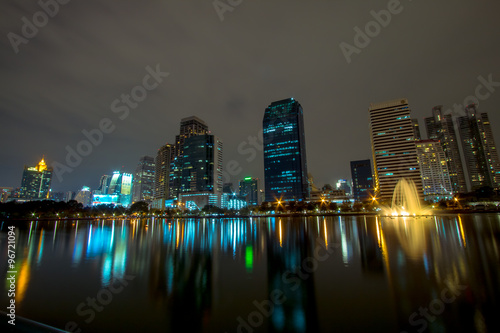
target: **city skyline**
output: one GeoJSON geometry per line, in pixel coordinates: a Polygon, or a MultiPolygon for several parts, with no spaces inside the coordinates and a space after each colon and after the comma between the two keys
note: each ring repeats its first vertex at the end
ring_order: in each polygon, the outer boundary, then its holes
{"type": "MultiPolygon", "coordinates": [[[[496,140],[500,137],[500,115],[494,112],[500,104],[500,94],[496,91],[500,77],[496,64],[497,46],[493,45],[498,27],[494,15],[500,4],[453,4],[453,15],[448,4],[402,3],[404,10],[393,17],[390,23],[347,63],[339,45],[342,41],[353,45],[354,27],[363,27],[374,19],[371,12],[387,8],[387,2],[379,1],[366,4],[318,4],[310,6],[286,2],[290,17],[278,15],[283,7],[278,3],[245,3],[226,13],[222,22],[211,4],[137,4],[126,1],[118,5],[68,3],[59,7],[59,12],[15,53],[7,36],[9,32],[21,34],[22,17],[32,18],[34,13],[41,10],[37,3],[13,5],[7,2],[0,5],[7,18],[0,26],[2,34],[1,67],[2,132],[5,138],[16,138],[2,146],[0,186],[20,187],[23,165],[34,164],[44,155],[49,166],[56,161],[64,164],[68,146],[74,149],[86,138],[82,132],[100,128],[101,119],[110,118],[115,130],[103,134],[101,142],[69,172],[64,173],[62,182],[53,176],[52,187],[54,191],[76,191],[84,185],[96,188],[100,177],[115,170],[133,173],[141,155],[153,156],[161,145],[174,140],[180,119],[194,114],[205,121],[224,142],[224,167],[233,160],[242,170],[228,180],[234,183],[247,176],[263,179],[263,154],[255,148],[253,157],[250,137],[256,138],[261,130],[261,113],[271,101],[292,97],[298,99],[307,112],[304,123],[307,137],[308,169],[319,186],[350,177],[349,161],[371,158],[368,125],[368,104],[396,98],[406,98],[411,101],[413,118],[418,118],[423,135],[424,119],[437,104],[459,116],[464,108],[454,111],[453,104],[463,104],[467,96],[477,96],[480,100],[478,111],[488,113],[496,140]],[[120,100],[122,94],[128,94],[156,71],[166,73],[135,109],[120,100]],[[470,20],[482,21],[482,25],[463,25],[470,20]],[[263,27],[254,27],[256,17],[263,21],[263,27]],[[116,99],[119,103],[115,113],[111,106],[116,99]],[[293,18],[302,20],[305,25],[297,26],[293,18]],[[297,44],[301,52],[292,52],[297,44]]],[[[149,79],[145,88],[154,86],[154,79],[149,79]]]]}

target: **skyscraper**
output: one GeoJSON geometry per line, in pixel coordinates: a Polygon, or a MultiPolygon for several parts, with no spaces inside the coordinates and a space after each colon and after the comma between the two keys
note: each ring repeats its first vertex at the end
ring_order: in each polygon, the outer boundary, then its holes
{"type": "Polygon", "coordinates": [[[170,179],[171,167],[172,160],[174,152],[174,147],[167,143],[161,147],[158,151],[155,161],[155,176],[153,196],[153,208],[164,209],[165,207],[165,200],[169,199],[171,195],[170,191],[171,187],[170,179]]]}
{"type": "Polygon", "coordinates": [[[49,194],[51,182],[52,174],[52,168],[48,168],[43,158],[36,166],[31,167],[25,166],[24,168],[20,191],[20,199],[29,200],[49,199],[49,194]]]}
{"type": "Polygon", "coordinates": [[[441,143],[437,140],[422,140],[416,142],[416,146],[421,173],[421,175],[425,200],[436,202],[443,199],[448,200],[452,199],[453,195],[452,187],[449,175],[447,158],[442,148],[441,143]]]}
{"type": "Polygon", "coordinates": [[[443,115],[442,110],[442,105],[433,107],[432,112],[432,117],[425,118],[426,129],[428,138],[439,140],[446,157],[448,170],[453,193],[464,193],[467,191],[465,178],[459,146],[459,141],[457,137],[452,116],[451,114],[443,115]]]}
{"type": "Polygon", "coordinates": [[[155,161],[153,157],[145,156],[140,159],[134,175],[133,190],[132,202],[143,201],[150,203],[153,198],[154,187],[155,177],[155,161]]]}
{"type": "Polygon", "coordinates": [[[181,119],[180,126],[179,135],[176,135],[175,144],[172,148],[173,150],[171,158],[170,183],[170,198],[178,198],[181,191],[182,168],[183,162],[182,160],[185,140],[193,136],[209,134],[208,125],[201,119],[195,116],[192,116],[181,119]]]}
{"type": "Polygon", "coordinates": [[[280,200],[289,201],[299,201],[306,200],[309,195],[308,177],[306,157],[306,150],[305,135],[303,117],[303,110],[300,104],[292,98],[272,102],[266,109],[263,120],[264,156],[265,188],[265,200],[269,202],[280,200]]]}
{"type": "Polygon", "coordinates": [[[201,119],[195,116],[192,116],[181,119],[179,135],[176,135],[175,151],[174,156],[182,156],[183,152],[184,143],[187,138],[198,135],[203,135],[209,133],[208,129],[208,125],[201,119]]]}
{"type": "Polygon", "coordinates": [[[92,192],[91,192],[89,187],[85,186],[83,186],[81,190],[77,193],[74,200],[75,200],[80,203],[83,204],[84,207],[88,207],[92,205],[92,192]]]}
{"type": "Polygon", "coordinates": [[[185,139],[184,144],[182,162],[181,194],[199,192],[222,193],[223,187],[222,162],[222,141],[213,135],[206,134],[189,137],[185,139]]]}
{"type": "Polygon", "coordinates": [[[371,104],[369,109],[370,119],[370,133],[374,166],[375,186],[375,190],[378,199],[385,200],[391,200],[397,182],[402,178],[411,179],[415,184],[420,196],[423,198],[422,188],[422,184],[415,143],[413,123],[411,119],[411,112],[407,99],[401,99],[371,104]]]}
{"type": "Polygon", "coordinates": [[[421,134],[418,119],[412,119],[412,123],[414,135],[415,140],[421,140],[421,134]]]}
{"type": "Polygon", "coordinates": [[[487,113],[477,113],[477,107],[474,103],[466,107],[466,115],[458,118],[459,129],[462,147],[469,185],[468,190],[475,190],[484,186],[488,186],[496,189],[499,187],[500,175],[500,168],[498,155],[487,113]]]}
{"type": "Polygon", "coordinates": [[[350,161],[352,179],[353,187],[352,191],[353,193],[354,199],[360,201],[368,199],[373,193],[373,178],[370,160],[366,160],[350,161]]]}
{"type": "Polygon", "coordinates": [[[259,205],[259,191],[258,178],[247,177],[239,181],[239,193],[240,197],[242,197],[246,198],[246,202],[250,205],[255,205],[253,206],[259,205]]]}

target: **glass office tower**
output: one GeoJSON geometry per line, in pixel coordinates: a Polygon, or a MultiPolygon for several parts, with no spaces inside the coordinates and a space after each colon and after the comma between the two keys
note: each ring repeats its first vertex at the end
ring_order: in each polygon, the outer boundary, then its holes
{"type": "Polygon", "coordinates": [[[279,200],[286,201],[302,201],[307,199],[309,194],[304,124],[303,119],[303,110],[300,104],[292,98],[278,101],[272,103],[266,108],[263,123],[264,155],[265,187],[265,200],[268,202],[274,202],[279,200]]]}

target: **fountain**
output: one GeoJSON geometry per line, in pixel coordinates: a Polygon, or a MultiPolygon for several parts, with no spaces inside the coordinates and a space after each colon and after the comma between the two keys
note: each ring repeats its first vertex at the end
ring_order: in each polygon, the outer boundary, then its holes
{"type": "Polygon", "coordinates": [[[423,209],[421,205],[419,196],[418,191],[414,182],[410,179],[405,178],[401,178],[396,185],[393,194],[391,207],[385,207],[382,209],[385,214],[395,216],[408,216],[425,215],[428,213],[428,209],[423,209]]]}

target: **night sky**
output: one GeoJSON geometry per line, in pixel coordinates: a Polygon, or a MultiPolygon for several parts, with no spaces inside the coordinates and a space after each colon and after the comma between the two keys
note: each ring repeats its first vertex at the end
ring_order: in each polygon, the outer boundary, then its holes
{"type": "MultiPolygon", "coordinates": [[[[140,157],[146,155],[155,156],[158,148],[165,143],[173,143],[181,118],[196,115],[207,123],[212,133],[224,141],[224,166],[232,159],[233,183],[246,176],[263,177],[263,160],[261,150],[253,159],[248,138],[257,136],[261,130],[264,110],[271,102],[290,97],[297,99],[303,107],[306,134],[308,171],[313,175],[316,185],[333,184],[340,178],[350,178],[349,161],[371,158],[368,117],[369,103],[408,97],[413,116],[419,119],[422,133],[424,129],[423,117],[429,116],[433,106],[442,104],[446,110],[474,95],[481,82],[478,77],[500,82],[499,53],[500,1],[459,1],[403,0],[391,16],[391,22],[372,37],[368,45],[352,55],[349,64],[339,45],[344,42],[354,46],[355,26],[365,31],[365,25],[374,19],[370,11],[379,11],[393,5],[393,1],[232,1],[236,6],[219,15],[211,1],[91,1],[73,0],[64,5],[44,24],[37,1],[2,0],[0,4],[1,47],[0,52],[0,113],[1,117],[0,186],[20,187],[23,166],[36,164],[44,154],[49,165],[55,161],[66,165],[67,146],[74,149],[85,137],[81,131],[96,129],[105,118],[114,130],[103,135],[102,142],[70,172],[63,173],[61,182],[55,176],[51,185],[54,191],[79,190],[84,184],[96,190],[100,176],[118,170],[133,172],[140,157]],[[170,73],[128,113],[112,111],[112,102],[133,91],[140,92],[148,68],[170,73]],[[15,47],[8,36],[11,32],[23,38],[23,16],[32,23],[34,13],[41,23],[37,33],[15,47]]],[[[500,83],[481,90],[480,111],[489,113],[496,140],[500,145],[500,83]]]]}

